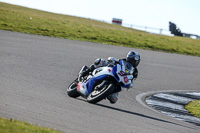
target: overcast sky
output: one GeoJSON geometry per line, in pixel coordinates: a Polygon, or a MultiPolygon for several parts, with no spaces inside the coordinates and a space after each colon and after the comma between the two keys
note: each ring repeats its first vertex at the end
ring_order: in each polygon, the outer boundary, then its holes
{"type": "Polygon", "coordinates": [[[118,18],[123,19],[123,23],[156,28],[169,29],[169,21],[173,22],[180,28],[182,32],[187,33],[191,33],[195,34],[200,35],[200,0],[0,0],[0,2],[5,2],[19,5],[37,9],[63,14],[82,17],[95,19],[109,21],[111,22],[112,18],[118,18]]]}

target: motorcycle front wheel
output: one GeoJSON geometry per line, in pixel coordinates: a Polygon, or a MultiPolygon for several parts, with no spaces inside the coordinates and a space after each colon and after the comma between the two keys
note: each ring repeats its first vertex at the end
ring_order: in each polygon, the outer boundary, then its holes
{"type": "Polygon", "coordinates": [[[116,86],[112,83],[109,84],[104,86],[100,89],[96,88],[97,86],[94,88],[94,92],[93,90],[90,95],[87,97],[87,101],[90,103],[93,103],[94,104],[104,99],[105,98],[114,91],[115,87],[116,86]]]}
{"type": "Polygon", "coordinates": [[[71,83],[67,89],[67,94],[71,97],[75,98],[80,96],[80,95],[77,91],[78,80],[77,79],[71,83]]]}

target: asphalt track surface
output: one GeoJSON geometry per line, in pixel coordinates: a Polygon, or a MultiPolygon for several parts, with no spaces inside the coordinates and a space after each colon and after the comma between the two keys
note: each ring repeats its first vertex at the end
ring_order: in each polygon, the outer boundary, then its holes
{"type": "Polygon", "coordinates": [[[43,126],[54,128],[69,133],[157,133],[200,133],[200,127],[192,124],[175,119],[166,115],[147,108],[136,100],[136,96],[142,93],[156,91],[193,90],[200,91],[200,57],[189,56],[144,50],[101,44],[77,41],[39,36],[0,30],[0,116],[25,121],[43,126]],[[95,59],[100,57],[105,59],[110,56],[118,58],[125,57],[129,50],[137,50],[141,55],[142,59],[139,68],[139,76],[135,83],[135,87],[128,91],[124,90],[119,94],[119,101],[115,104],[110,104],[106,99],[96,104],[88,104],[83,98],[73,99],[66,95],[66,88],[74,79],[82,66],[91,64],[95,59]]]}

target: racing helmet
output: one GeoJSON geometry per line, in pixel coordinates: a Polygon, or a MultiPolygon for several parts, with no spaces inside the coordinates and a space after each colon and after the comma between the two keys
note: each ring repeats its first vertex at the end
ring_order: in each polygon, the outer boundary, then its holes
{"type": "Polygon", "coordinates": [[[137,67],[140,62],[140,54],[137,52],[133,51],[129,51],[129,53],[127,55],[127,62],[131,63],[133,66],[133,67],[137,67]]]}

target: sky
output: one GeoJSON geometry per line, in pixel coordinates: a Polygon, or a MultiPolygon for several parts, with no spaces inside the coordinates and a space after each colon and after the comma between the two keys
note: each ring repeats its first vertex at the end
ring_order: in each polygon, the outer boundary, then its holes
{"type": "Polygon", "coordinates": [[[180,28],[183,33],[187,33],[200,35],[200,0],[0,0],[0,2],[4,2],[27,7],[56,13],[69,15],[87,18],[100,20],[104,21],[111,22],[113,18],[118,18],[123,20],[123,24],[127,24],[137,26],[150,27],[160,29],[164,29],[169,30],[169,21],[173,22],[180,28]]]}

